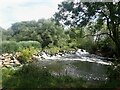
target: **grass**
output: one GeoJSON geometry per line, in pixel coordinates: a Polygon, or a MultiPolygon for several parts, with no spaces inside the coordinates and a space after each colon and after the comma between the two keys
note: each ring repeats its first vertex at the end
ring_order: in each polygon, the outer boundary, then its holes
{"type": "Polygon", "coordinates": [[[26,65],[21,68],[17,70],[14,70],[10,68],[8,70],[7,68],[3,69],[3,80],[2,85],[3,83],[3,89],[11,88],[13,89],[28,88],[82,88],[86,82],[80,78],[73,78],[69,76],[52,76],[49,72],[47,68],[44,68],[33,65],[26,65]]]}
{"type": "MultiPolygon", "coordinates": [[[[90,83],[86,81],[81,78],[74,78],[70,76],[66,75],[58,76],[54,76],[50,73],[51,69],[49,71],[49,68],[54,68],[56,67],[51,67],[49,66],[48,68],[44,68],[44,66],[37,66],[36,64],[32,63],[31,64],[25,65],[22,67],[18,69],[8,68],[3,68],[2,71],[2,85],[3,89],[11,89],[13,90],[27,88],[31,89],[36,88],[36,89],[39,88],[113,88],[113,89],[114,90],[114,88],[118,87],[120,87],[119,79],[118,81],[114,80],[110,81],[112,82],[109,81],[105,83],[105,82],[99,84],[99,86],[97,82],[95,86],[93,83],[90,83]]],[[[57,73],[59,71],[58,69],[57,73]]]]}

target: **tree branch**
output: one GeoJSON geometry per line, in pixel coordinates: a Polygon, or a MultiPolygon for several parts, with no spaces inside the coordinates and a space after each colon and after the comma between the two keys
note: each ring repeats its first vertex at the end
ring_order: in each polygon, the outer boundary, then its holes
{"type": "Polygon", "coordinates": [[[82,37],[85,38],[83,37],[94,36],[98,36],[105,35],[109,35],[109,33],[98,33],[100,34],[96,34],[90,35],[92,34],[88,34],[82,37]]]}
{"type": "Polygon", "coordinates": [[[112,38],[113,42],[115,40],[113,36],[112,35],[112,30],[110,28],[110,24],[109,19],[111,19],[107,16],[109,15],[106,15],[102,10],[99,12],[97,13],[102,13],[105,17],[107,21],[107,25],[109,32],[109,34],[107,34],[111,37],[109,38],[112,38]]]}

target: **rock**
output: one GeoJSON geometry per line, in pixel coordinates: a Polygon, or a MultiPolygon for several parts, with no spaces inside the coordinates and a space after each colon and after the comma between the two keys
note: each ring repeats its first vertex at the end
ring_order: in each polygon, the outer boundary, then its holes
{"type": "Polygon", "coordinates": [[[13,57],[13,54],[9,54],[10,57],[13,57]]]}
{"type": "Polygon", "coordinates": [[[16,64],[14,63],[10,63],[11,66],[12,64],[12,66],[16,64]]]}
{"type": "Polygon", "coordinates": [[[0,56],[0,60],[4,60],[6,59],[2,56],[0,56]]]}
{"type": "Polygon", "coordinates": [[[2,65],[2,61],[0,61],[0,67],[2,65]]]}
{"type": "Polygon", "coordinates": [[[14,62],[15,64],[20,65],[20,62],[18,60],[14,60],[14,62]]]}
{"type": "Polygon", "coordinates": [[[5,65],[5,67],[6,67],[8,68],[13,66],[9,65],[5,65]]]}
{"type": "Polygon", "coordinates": [[[9,55],[10,54],[6,53],[1,55],[3,56],[4,57],[5,57],[9,55]]]}
{"type": "Polygon", "coordinates": [[[14,60],[14,57],[12,56],[9,58],[12,60],[14,60]]]}
{"type": "Polygon", "coordinates": [[[5,58],[5,60],[3,61],[8,62],[9,61],[10,63],[11,59],[9,58],[5,58]]]}
{"type": "Polygon", "coordinates": [[[15,60],[11,60],[10,63],[13,63],[14,61],[15,60]]]}
{"type": "Polygon", "coordinates": [[[15,57],[15,56],[19,56],[20,54],[20,52],[16,52],[16,54],[15,55],[6,53],[1,55],[0,56],[0,67],[13,67],[18,65],[22,65],[21,64],[15,57]]]}
{"type": "Polygon", "coordinates": [[[15,55],[15,57],[19,57],[21,53],[20,52],[16,52],[15,55]]]}
{"type": "Polygon", "coordinates": [[[2,64],[6,65],[9,65],[11,63],[7,61],[2,64]]]}
{"type": "Polygon", "coordinates": [[[31,57],[35,60],[40,60],[41,58],[41,56],[32,55],[34,56],[31,57]]]}

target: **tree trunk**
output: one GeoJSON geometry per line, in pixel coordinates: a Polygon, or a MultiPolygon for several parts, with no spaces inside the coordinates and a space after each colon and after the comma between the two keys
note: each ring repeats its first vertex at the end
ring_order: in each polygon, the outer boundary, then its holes
{"type": "Polygon", "coordinates": [[[116,51],[116,55],[119,60],[120,58],[120,41],[116,40],[115,41],[116,51]]]}

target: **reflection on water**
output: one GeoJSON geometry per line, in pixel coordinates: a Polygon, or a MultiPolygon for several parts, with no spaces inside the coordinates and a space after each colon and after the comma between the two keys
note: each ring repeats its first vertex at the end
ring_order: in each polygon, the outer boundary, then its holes
{"type": "Polygon", "coordinates": [[[68,61],[70,60],[66,61],[59,61],[55,60],[57,61],[42,61],[38,62],[37,66],[38,65],[48,69],[51,74],[54,75],[58,76],[63,75],[67,75],[71,76],[75,78],[80,77],[86,80],[91,81],[106,81],[108,79],[107,76],[107,67],[110,67],[105,65],[100,64],[87,62],[77,61],[68,61]]]}

